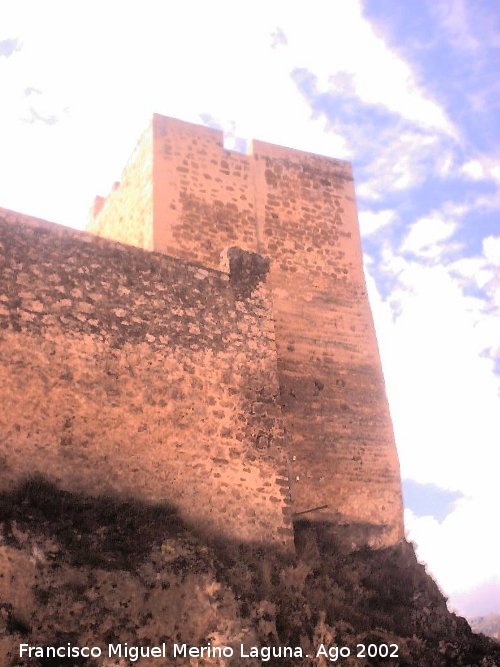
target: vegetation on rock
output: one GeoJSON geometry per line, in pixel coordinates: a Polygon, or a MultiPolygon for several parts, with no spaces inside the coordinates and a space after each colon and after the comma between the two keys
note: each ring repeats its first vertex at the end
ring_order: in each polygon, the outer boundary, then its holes
{"type": "MultiPolygon", "coordinates": [[[[39,478],[0,498],[0,648],[4,654],[2,666],[119,664],[107,658],[92,661],[38,659],[19,660],[19,644],[97,646],[126,642],[130,645],[174,644],[238,646],[301,646],[304,658],[241,659],[238,654],[226,661],[216,658],[176,660],[175,664],[210,665],[328,665],[328,658],[315,655],[319,645],[398,644],[398,659],[348,657],[337,662],[343,665],[443,666],[460,665],[491,667],[500,664],[500,647],[496,642],[472,633],[466,621],[448,612],[445,599],[422,565],[417,563],[412,546],[405,542],[391,549],[347,553],[325,537],[321,527],[296,526],[296,557],[258,546],[208,542],[192,527],[185,525],[171,508],[164,506],[149,507],[130,500],[82,497],[58,489],[39,478]]],[[[162,665],[162,660],[142,658],[135,665],[162,665]]]]}

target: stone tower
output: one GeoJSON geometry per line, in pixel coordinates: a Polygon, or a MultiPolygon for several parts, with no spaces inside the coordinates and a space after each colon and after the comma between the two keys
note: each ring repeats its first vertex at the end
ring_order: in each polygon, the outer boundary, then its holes
{"type": "Polygon", "coordinates": [[[88,230],[101,236],[218,270],[222,252],[233,245],[270,258],[270,282],[275,320],[280,400],[285,428],[294,518],[326,526],[352,542],[381,546],[397,542],[403,535],[399,466],[364,276],[351,165],[345,162],[256,141],[247,155],[224,150],[222,132],[155,114],[125,168],[121,180],[106,199],[97,197],[88,230]]]}

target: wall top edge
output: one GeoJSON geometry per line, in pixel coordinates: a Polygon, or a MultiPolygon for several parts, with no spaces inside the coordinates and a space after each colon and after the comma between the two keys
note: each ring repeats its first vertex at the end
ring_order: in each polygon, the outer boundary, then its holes
{"type": "Polygon", "coordinates": [[[157,129],[165,126],[174,128],[179,127],[195,133],[208,134],[219,136],[222,142],[224,134],[221,129],[209,127],[200,123],[196,123],[156,113],[153,112],[152,121],[153,128],[157,129]]]}
{"type": "MultiPolygon", "coordinates": [[[[284,159],[288,158],[292,159],[321,161],[326,163],[330,166],[337,166],[347,171],[352,175],[352,166],[351,162],[326,155],[307,151],[299,149],[271,143],[255,139],[249,139],[247,143],[247,152],[246,157],[252,158],[257,156],[264,157],[274,157],[284,159]]],[[[224,147],[224,134],[223,130],[206,126],[198,123],[194,123],[176,118],[163,115],[155,112],[152,117],[152,123],[154,130],[181,128],[199,136],[209,136],[215,137],[223,150],[228,153],[234,152],[224,147]]]]}
{"type": "Polygon", "coordinates": [[[75,229],[39,218],[8,209],[0,207],[0,223],[35,230],[40,230],[57,238],[64,237],[83,244],[94,244],[101,246],[112,247],[119,251],[136,253],[142,255],[146,255],[160,263],[166,262],[184,266],[188,270],[203,270],[215,277],[225,277],[226,281],[230,275],[234,280],[234,271],[227,257],[228,253],[241,262],[243,258],[247,264],[268,266],[269,260],[263,255],[233,246],[224,250],[221,256],[221,268],[217,269],[207,266],[201,262],[187,261],[167,254],[148,250],[102,237],[92,233],[75,229]]]}

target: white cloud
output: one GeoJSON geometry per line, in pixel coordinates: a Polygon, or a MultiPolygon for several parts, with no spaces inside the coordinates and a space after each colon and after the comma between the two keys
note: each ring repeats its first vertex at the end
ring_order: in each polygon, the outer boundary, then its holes
{"type": "MultiPolygon", "coordinates": [[[[418,517],[410,510],[405,510],[405,522],[408,538],[417,544],[417,553],[420,560],[427,564],[428,570],[437,580],[450,598],[450,606],[463,610],[460,601],[465,598],[465,594],[481,587],[485,582],[491,585],[500,583],[500,564],[498,557],[500,550],[500,536],[491,521],[490,513],[491,507],[498,506],[500,499],[500,492],[496,489],[491,495],[477,499],[464,498],[455,503],[455,508],[441,523],[429,516],[418,517]]],[[[485,596],[484,604],[490,606],[490,611],[499,610],[499,602],[485,596]]]]}
{"type": "Polygon", "coordinates": [[[483,250],[486,260],[490,262],[496,266],[496,267],[500,268],[500,236],[487,236],[483,241],[483,250]]]}
{"type": "MultiPolygon", "coordinates": [[[[23,48],[4,63],[2,98],[9,101],[0,107],[0,141],[2,148],[0,171],[0,202],[20,209],[30,189],[29,211],[63,222],[79,220],[82,225],[95,192],[104,192],[119,176],[129,150],[153,110],[199,123],[199,113],[211,113],[239,137],[260,139],[343,158],[353,158],[353,142],[334,127],[327,127],[324,117],[313,117],[309,103],[301,96],[291,75],[296,68],[306,68],[317,76],[321,90],[329,90],[336,75],[349,77],[355,95],[361,103],[379,105],[419,128],[449,136],[457,134],[445,112],[417,82],[408,63],[388,48],[363,16],[360,2],[338,3],[314,0],[309,12],[309,27],[300,6],[283,0],[273,3],[233,3],[223,0],[210,4],[196,0],[166,5],[158,0],[145,0],[140,7],[111,0],[103,4],[93,0],[76,6],[54,0],[48,6],[29,0],[1,9],[0,24],[9,36],[19,37],[23,48]],[[60,122],[47,129],[35,122],[27,142],[24,118],[33,118],[29,107],[36,101],[25,94],[27,88],[37,88],[36,112],[49,118],[55,115],[60,122]],[[283,37],[278,48],[273,48],[277,29],[283,37]],[[51,12],[59,17],[57,23],[50,20],[51,12]],[[47,154],[52,157],[47,171],[47,154]]],[[[424,171],[409,145],[427,141],[426,137],[404,137],[382,164],[374,167],[388,172],[389,185],[398,191],[412,186],[424,171]]],[[[386,185],[379,181],[371,183],[372,191],[386,185]]]]}
{"type": "MultiPolygon", "coordinates": [[[[481,599],[484,610],[489,603],[500,611],[493,592],[488,596],[491,582],[500,582],[499,537],[495,527],[495,508],[500,507],[500,489],[497,478],[500,467],[500,378],[493,373],[493,361],[500,356],[500,308],[494,305],[493,290],[499,291],[500,236],[489,236],[483,240],[483,253],[474,257],[466,257],[450,264],[426,265],[419,258],[406,259],[385,243],[381,262],[366,262],[368,289],[376,326],[403,477],[421,483],[461,492],[465,497],[455,503],[453,510],[441,524],[432,517],[417,517],[408,509],[404,515],[408,534],[418,545],[418,553],[458,609],[473,609],[465,604],[477,587],[485,586],[481,599]],[[378,291],[373,276],[375,271],[393,279],[393,288],[384,300],[378,291]],[[483,289],[483,295],[469,296],[467,290],[471,283],[483,289]]],[[[434,241],[448,238],[448,228],[437,230],[434,241]]],[[[465,209],[449,203],[442,210],[459,213],[465,209]]],[[[416,234],[415,247],[422,247],[416,234]]]]}
{"type": "Polygon", "coordinates": [[[483,166],[479,160],[475,159],[474,160],[470,160],[462,165],[461,170],[462,173],[473,180],[482,180],[485,176],[485,171],[483,166]]]}
{"type": "Polygon", "coordinates": [[[492,178],[498,183],[500,183],[500,164],[497,163],[490,167],[490,173],[492,178]]]}
{"type": "Polygon", "coordinates": [[[393,409],[394,426],[400,449],[402,472],[405,477],[472,494],[480,491],[483,484],[496,484],[493,469],[499,469],[498,435],[500,431],[500,404],[498,379],[492,374],[492,360],[484,354],[485,346],[498,344],[492,327],[481,330],[480,322],[491,322],[484,312],[484,303],[479,299],[465,296],[459,284],[444,267],[424,267],[410,262],[399,275],[400,287],[390,296],[399,314],[391,324],[391,331],[384,331],[385,371],[390,402],[393,409]]]}
{"type": "Polygon", "coordinates": [[[401,246],[402,252],[409,252],[419,256],[432,258],[439,257],[442,251],[442,243],[447,240],[453,235],[457,228],[456,221],[444,220],[438,213],[434,213],[429,216],[421,218],[411,225],[408,233],[401,246]]]}
{"type": "MultiPolygon", "coordinates": [[[[427,266],[403,258],[386,245],[381,264],[367,265],[369,293],[380,342],[386,381],[400,453],[403,475],[417,481],[473,493],[489,480],[492,485],[500,459],[492,467],[492,461],[499,456],[497,439],[500,432],[500,413],[499,380],[492,372],[492,358],[484,352],[497,349],[500,336],[498,314],[491,310],[491,301],[478,297],[467,296],[464,290],[480,265],[485,271],[492,266],[485,257],[471,258],[444,266],[427,266]],[[382,299],[369,272],[375,270],[392,277],[397,282],[386,300],[382,299]],[[483,461],[490,461],[489,465],[483,467],[483,461]]],[[[496,261],[497,244],[495,239],[484,244],[496,261]]]]}
{"type": "Polygon", "coordinates": [[[366,236],[374,234],[381,229],[390,225],[395,222],[398,218],[397,212],[390,209],[385,209],[380,211],[362,210],[358,213],[360,227],[362,235],[366,236]]]}
{"type": "Polygon", "coordinates": [[[380,106],[421,128],[432,129],[454,137],[458,134],[442,107],[419,85],[409,64],[398,54],[389,48],[382,38],[378,37],[370,23],[362,16],[361,2],[339,3],[327,3],[316,0],[309,5],[311,14],[317,17],[313,40],[304,28],[304,15],[299,5],[288,3],[286,12],[289,16],[285,28],[291,47],[299,49],[303,66],[316,74],[320,90],[335,92],[338,81],[337,74],[349,75],[352,89],[362,103],[380,106]],[[288,7],[294,7],[290,13],[288,7]]]}
{"type": "MultiPolygon", "coordinates": [[[[294,47],[283,45],[274,50],[272,36],[278,26],[286,36],[287,24],[304,20],[281,2],[276,7],[220,1],[210,5],[195,1],[171,4],[147,0],[138,8],[111,0],[104,4],[91,1],[76,7],[53,1],[51,10],[37,2],[15,3],[0,21],[22,40],[23,48],[6,62],[2,77],[4,103],[0,108],[0,141],[2,148],[0,171],[0,203],[65,222],[78,218],[83,223],[95,192],[105,192],[118,177],[134,142],[154,110],[198,123],[201,112],[220,117],[223,127],[233,127],[237,137],[256,138],[338,157],[348,157],[346,140],[325,128],[325,119],[312,119],[309,104],[303,99],[290,75],[309,45],[298,39],[294,47]],[[63,117],[71,131],[67,132],[59,123],[47,129],[35,123],[27,141],[26,122],[34,99],[25,96],[26,88],[38,88],[36,103],[42,114],[63,117]],[[58,22],[49,20],[50,11],[57,13],[58,22]],[[29,189],[29,205],[23,204],[29,189]]],[[[327,2],[317,8],[327,13],[327,2]]],[[[341,19],[341,10],[338,6],[336,19],[341,19]]]]}
{"type": "Polygon", "coordinates": [[[463,258],[450,264],[449,269],[452,274],[458,277],[464,288],[472,287],[482,290],[487,300],[484,305],[484,311],[487,316],[478,321],[476,327],[476,334],[478,341],[482,336],[484,348],[491,359],[500,359],[500,236],[487,236],[482,243],[482,255],[474,257],[463,258]]]}
{"type": "Polygon", "coordinates": [[[493,181],[500,184],[500,163],[493,157],[484,155],[479,158],[472,159],[466,162],[461,166],[460,171],[464,176],[474,181],[493,181]]]}
{"type": "Polygon", "coordinates": [[[453,611],[457,612],[471,619],[488,614],[494,613],[498,613],[498,600],[500,600],[500,578],[497,574],[490,579],[486,579],[478,585],[471,588],[466,591],[454,594],[450,601],[449,608],[453,611]]]}
{"type": "Polygon", "coordinates": [[[443,149],[439,154],[438,158],[436,162],[436,170],[438,175],[442,178],[448,177],[451,173],[454,166],[455,158],[454,160],[453,152],[450,150],[443,149]]]}
{"type": "Polygon", "coordinates": [[[492,269],[486,268],[485,258],[475,257],[466,257],[458,260],[449,265],[450,269],[458,275],[465,279],[464,284],[474,285],[476,288],[482,289],[490,282],[493,277],[492,269]]]}
{"type": "MultiPolygon", "coordinates": [[[[440,175],[444,169],[442,155],[446,153],[448,142],[447,138],[434,134],[425,134],[421,132],[394,126],[379,130],[379,141],[376,154],[370,157],[369,163],[363,170],[364,179],[357,187],[358,196],[363,199],[372,200],[381,200],[389,194],[408,190],[421,184],[431,175],[440,175]]],[[[362,135],[355,148],[362,156],[366,151],[367,137],[362,135]]]]}

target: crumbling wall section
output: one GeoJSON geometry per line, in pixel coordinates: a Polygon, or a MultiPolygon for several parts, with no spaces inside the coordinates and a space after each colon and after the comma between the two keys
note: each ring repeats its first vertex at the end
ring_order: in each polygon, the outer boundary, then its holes
{"type": "Polygon", "coordinates": [[[287,470],[283,450],[284,435],[279,404],[274,327],[266,278],[268,265],[262,257],[235,249],[229,252],[230,275],[39,221],[0,210],[0,318],[1,466],[0,490],[7,490],[32,474],[40,474],[63,489],[77,493],[109,495],[173,505],[183,519],[208,535],[248,542],[272,542],[288,548],[292,543],[287,470]]]}

